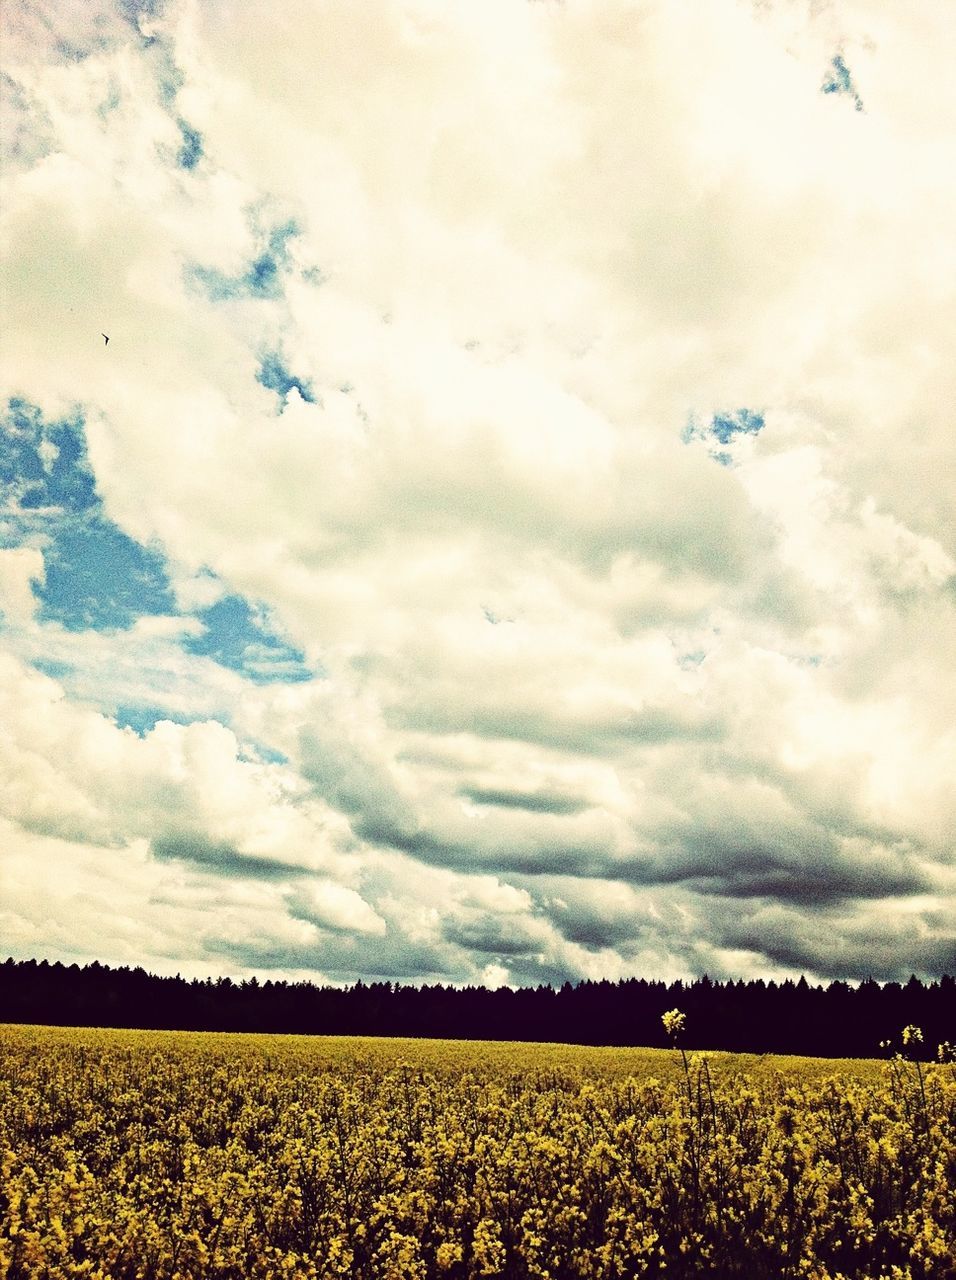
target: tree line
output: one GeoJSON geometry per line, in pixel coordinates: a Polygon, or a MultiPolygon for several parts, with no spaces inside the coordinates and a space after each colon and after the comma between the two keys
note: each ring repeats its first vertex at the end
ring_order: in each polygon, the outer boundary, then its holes
{"type": "Polygon", "coordinates": [[[956,977],[923,983],[914,976],[906,982],[812,985],[806,981],[713,981],[706,976],[689,983],[628,979],[512,989],[358,982],[343,988],[301,982],[161,977],[137,968],[9,960],[0,965],[0,1022],[161,1029],[511,1040],[664,1047],[668,1042],[660,1017],[674,1007],[687,1014],[683,1047],[835,1057],[874,1057],[885,1053],[884,1040],[898,1047],[902,1027],[915,1024],[923,1031],[922,1056],[934,1057],[938,1043],[956,1040],[956,977]]]}

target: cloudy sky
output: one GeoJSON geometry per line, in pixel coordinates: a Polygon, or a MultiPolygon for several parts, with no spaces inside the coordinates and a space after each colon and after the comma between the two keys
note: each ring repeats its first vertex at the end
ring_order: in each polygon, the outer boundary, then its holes
{"type": "Polygon", "coordinates": [[[0,419],[0,948],[4,955],[143,966],[167,974],[529,984],[606,977],[925,978],[956,970],[956,537],[954,518],[956,367],[956,33],[950,0],[222,0],[8,0],[3,9],[2,340],[0,419]]]}

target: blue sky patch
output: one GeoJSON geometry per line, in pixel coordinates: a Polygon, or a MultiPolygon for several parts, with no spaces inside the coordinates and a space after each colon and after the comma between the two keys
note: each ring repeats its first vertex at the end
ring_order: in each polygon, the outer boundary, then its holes
{"type": "Polygon", "coordinates": [[[154,18],[161,12],[164,7],[162,0],[118,0],[118,7],[123,16],[129,21],[135,24],[143,17],[154,18]]]}
{"type": "Polygon", "coordinates": [[[863,104],[852,78],[850,71],[842,56],[838,54],[833,57],[825,74],[820,90],[825,94],[836,94],[848,96],[853,99],[857,111],[863,111],[863,104]]]}
{"type": "Polygon", "coordinates": [[[177,156],[177,162],[181,168],[188,170],[194,169],[203,155],[202,135],[181,119],[177,122],[183,141],[177,156]]]}
{"type": "Polygon", "coordinates": [[[46,424],[37,408],[15,397],[9,402],[7,411],[0,423],[0,480],[4,506],[9,512],[19,507],[28,512],[37,512],[45,508],[58,508],[71,513],[82,513],[98,505],[94,479],[87,459],[83,423],[79,415],[50,425],[46,424]]]}
{"type": "Polygon", "coordinates": [[[691,413],[681,434],[682,442],[687,443],[697,440],[705,443],[711,456],[721,465],[730,466],[735,461],[732,453],[728,448],[738,437],[756,435],[765,427],[765,419],[761,413],[747,408],[741,408],[736,410],[714,414],[706,424],[695,414],[691,413]]]}
{"type": "Polygon", "coordinates": [[[266,248],[252,264],[246,275],[245,280],[248,290],[253,296],[266,297],[279,297],[279,271],[288,267],[289,257],[287,245],[289,240],[299,233],[295,221],[289,221],[274,228],[269,234],[266,248]]]}
{"type": "MultiPolygon", "coordinates": [[[[120,729],[129,728],[142,738],[148,735],[159,723],[164,721],[183,726],[208,720],[208,714],[192,716],[154,704],[119,704],[113,712],[112,718],[120,729]]],[[[240,745],[238,754],[240,759],[250,763],[288,765],[290,759],[285,753],[256,740],[249,740],[240,745]]],[[[230,726],[229,716],[219,712],[215,717],[217,723],[230,726]]]]}
{"type": "Polygon", "coordinates": [[[300,378],[290,372],[277,352],[270,352],[263,356],[256,376],[261,385],[283,397],[295,387],[304,400],[310,403],[316,403],[316,397],[310,380],[300,378]]]}
{"type": "Polygon", "coordinates": [[[119,107],[122,101],[119,89],[115,83],[111,83],[109,91],[97,109],[97,115],[101,120],[106,121],[107,117],[119,107]]]}
{"type": "MultiPolygon", "coordinates": [[[[136,541],[106,516],[87,454],[82,416],[47,424],[36,407],[14,398],[0,421],[0,545],[41,547],[44,559],[44,578],[33,583],[39,622],[55,622],[67,630],[128,630],[141,616],[194,616],[203,626],[200,634],[182,638],[184,651],[209,659],[257,683],[310,680],[317,673],[308,667],[303,653],[280,636],[266,609],[256,607],[237,594],[225,595],[209,607],[186,615],[177,607],[162,549],[136,541]]],[[[126,709],[124,722],[140,731],[170,714],[156,707],[126,709]]],[[[289,375],[277,356],[266,372],[275,389],[296,385],[309,400],[308,384],[289,375]]]]}
{"type": "Polygon", "coordinates": [[[269,233],[260,251],[241,275],[231,276],[217,269],[195,264],[187,269],[187,278],[197,284],[213,302],[245,298],[275,299],[281,296],[281,277],[289,265],[288,241],[300,233],[295,221],[289,221],[273,228],[269,233]]]}
{"type": "Polygon", "coordinates": [[[706,657],[706,651],[702,650],[696,650],[680,653],[677,658],[678,664],[682,669],[691,670],[699,667],[706,657]]]}
{"type": "Polygon", "coordinates": [[[273,298],[278,297],[278,262],[275,256],[269,252],[264,252],[253,261],[243,280],[247,292],[253,296],[273,298]]]}
{"type": "Polygon", "coordinates": [[[711,421],[710,432],[721,444],[728,444],[736,435],[747,434],[756,434],[765,426],[764,416],[749,409],[743,408],[730,413],[718,414],[714,415],[711,421]]]}
{"type": "Polygon", "coordinates": [[[312,678],[313,672],[306,666],[304,654],[275,633],[265,612],[254,610],[243,597],[229,594],[196,615],[205,627],[201,635],[185,637],[184,648],[195,655],[206,657],[256,683],[303,681],[312,678]]]}
{"type": "Polygon", "coordinates": [[[130,728],[141,737],[145,736],[161,721],[169,721],[181,725],[185,725],[191,722],[191,718],[158,706],[150,705],[118,705],[112,718],[120,728],[130,728]]]}
{"type": "Polygon", "coordinates": [[[166,109],[172,111],[179,92],[185,83],[185,76],[175,62],[169,50],[160,45],[153,54],[157,64],[156,70],[158,91],[160,100],[166,109]]]}
{"type": "Polygon", "coordinates": [[[52,659],[38,658],[33,660],[31,665],[37,670],[54,680],[61,681],[73,674],[74,668],[64,662],[52,659]]]}
{"type": "Polygon", "coordinates": [[[168,615],[176,612],[163,557],[132,539],[109,520],[95,514],[81,520],[61,521],[44,552],[46,574],[44,583],[34,588],[40,602],[40,621],[53,620],[73,631],[89,629],[105,630],[128,629],[142,615],[168,615]]]}
{"type": "Polygon", "coordinates": [[[240,758],[249,762],[270,765],[288,765],[290,761],[289,757],[281,751],[257,741],[246,745],[240,750],[240,758]]]}
{"type": "Polygon", "coordinates": [[[34,584],[40,621],[56,621],[68,630],[129,628],[142,614],[171,614],[175,609],[162,554],[133,540],[104,515],[87,454],[83,421],[79,415],[47,425],[36,407],[13,398],[0,425],[0,483],[7,545],[29,543],[43,547],[46,580],[34,584]]]}
{"type": "Polygon", "coordinates": [[[213,302],[220,302],[243,297],[244,292],[240,278],[229,276],[217,269],[194,264],[187,269],[187,281],[198,287],[213,302]]]}
{"type": "Polygon", "coordinates": [[[164,6],[161,0],[118,0],[118,8],[125,19],[136,27],[142,18],[154,19],[162,10],[164,6]]]}

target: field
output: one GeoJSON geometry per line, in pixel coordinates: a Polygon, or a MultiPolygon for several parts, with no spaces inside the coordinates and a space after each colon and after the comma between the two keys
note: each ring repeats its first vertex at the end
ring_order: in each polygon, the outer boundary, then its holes
{"type": "Polygon", "coordinates": [[[956,1085],[951,1064],[920,1066],[901,1055],[889,1062],[853,1062],[545,1045],[101,1031],[0,1027],[0,1277],[134,1277],[359,1277],[378,1280],[483,1277],[711,1277],[922,1280],[956,1276],[950,1247],[956,1235],[956,1085]]]}

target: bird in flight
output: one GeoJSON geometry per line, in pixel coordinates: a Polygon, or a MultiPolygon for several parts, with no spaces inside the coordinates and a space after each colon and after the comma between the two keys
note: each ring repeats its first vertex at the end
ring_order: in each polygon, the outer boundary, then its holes
{"type": "Polygon", "coordinates": [[[109,341],[109,336],[102,332],[101,336],[103,336],[104,340],[104,345],[108,345],[109,341]]]}

